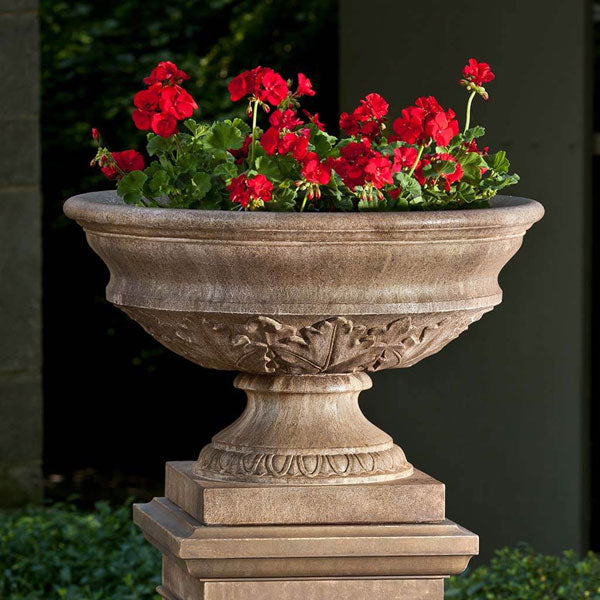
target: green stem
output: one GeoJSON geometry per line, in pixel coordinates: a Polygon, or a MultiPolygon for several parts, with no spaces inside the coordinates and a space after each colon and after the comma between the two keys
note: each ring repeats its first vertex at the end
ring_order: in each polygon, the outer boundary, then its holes
{"type": "Polygon", "coordinates": [[[418,154],[416,159],[408,175],[409,177],[412,176],[421,158],[424,148],[422,144],[418,150],[418,154]]]}
{"type": "Polygon", "coordinates": [[[252,122],[251,143],[251,159],[250,163],[252,168],[254,166],[255,154],[255,146],[256,142],[255,137],[255,133],[257,121],[257,116],[259,100],[255,100],[253,104],[253,118],[252,122]]]}
{"type": "Polygon", "coordinates": [[[300,212],[303,212],[305,208],[307,201],[307,195],[305,195],[305,196],[300,209],[300,212]]]}
{"type": "Polygon", "coordinates": [[[465,124],[464,133],[469,129],[471,117],[471,109],[472,103],[474,98],[477,93],[476,91],[472,91],[470,95],[467,103],[466,114],[466,119],[465,124]]]}

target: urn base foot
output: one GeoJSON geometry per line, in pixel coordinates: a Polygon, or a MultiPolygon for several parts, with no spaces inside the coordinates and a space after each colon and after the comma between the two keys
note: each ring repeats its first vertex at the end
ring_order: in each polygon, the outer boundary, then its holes
{"type": "Polygon", "coordinates": [[[412,476],[413,469],[401,448],[394,443],[391,437],[367,420],[359,408],[358,397],[360,392],[371,387],[371,379],[364,373],[347,374],[297,375],[237,375],[235,386],[245,391],[248,399],[246,409],[239,419],[213,437],[212,443],[203,448],[193,468],[194,475],[210,480],[280,486],[341,485],[389,481],[412,476]]]}
{"type": "Polygon", "coordinates": [[[445,485],[416,469],[412,476],[385,482],[347,485],[287,486],[259,485],[255,484],[211,481],[195,476],[192,471],[193,462],[167,462],[166,471],[165,496],[200,522],[209,525],[277,525],[300,524],[379,523],[421,523],[442,521],[445,517],[445,485]]]}

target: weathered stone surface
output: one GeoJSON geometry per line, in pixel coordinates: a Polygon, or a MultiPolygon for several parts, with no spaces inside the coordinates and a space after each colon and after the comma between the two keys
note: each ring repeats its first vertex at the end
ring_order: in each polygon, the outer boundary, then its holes
{"type": "Polygon", "coordinates": [[[239,481],[280,485],[308,485],[369,483],[407,477],[413,474],[413,467],[407,461],[403,451],[393,443],[392,438],[368,421],[359,409],[358,398],[359,392],[372,386],[371,380],[364,372],[355,374],[279,376],[240,374],[233,384],[247,393],[248,400],[246,409],[237,421],[213,437],[212,442],[203,449],[193,469],[194,475],[218,481],[239,481]]]}
{"type": "Polygon", "coordinates": [[[38,5],[38,0],[0,0],[0,14],[7,12],[16,12],[25,11],[29,12],[33,11],[37,11],[38,5]]]}
{"type": "Polygon", "coordinates": [[[40,499],[42,494],[41,463],[42,439],[42,410],[41,385],[38,377],[34,374],[25,373],[20,375],[0,375],[0,507],[12,507],[40,499]]]}
{"type": "Polygon", "coordinates": [[[247,580],[243,581],[201,581],[192,577],[173,560],[165,558],[163,562],[163,585],[158,588],[158,592],[166,600],[183,600],[187,599],[202,600],[361,600],[369,598],[380,600],[443,600],[443,579],[351,579],[276,581],[247,580]]]}
{"type": "Polygon", "coordinates": [[[39,121],[39,33],[36,13],[37,0],[0,0],[0,72],[3,88],[0,98],[0,254],[0,280],[2,287],[0,298],[0,506],[11,507],[40,499],[42,494],[41,461],[42,441],[41,354],[41,199],[39,190],[40,170],[39,121]]]}
{"type": "MultiPolygon", "coordinates": [[[[0,4],[0,74],[2,74],[3,91],[0,95],[0,124],[6,119],[13,117],[35,115],[39,113],[40,94],[39,79],[39,47],[38,22],[36,14],[2,14],[3,9],[0,4]]],[[[15,149],[20,144],[11,144],[11,149],[15,149]]]]}
{"type": "Polygon", "coordinates": [[[39,156],[40,152],[38,122],[35,118],[12,120],[0,120],[0,186],[28,186],[38,184],[40,179],[40,171],[39,156]]]}
{"type": "Polygon", "coordinates": [[[420,577],[439,578],[463,572],[472,556],[478,553],[478,537],[448,520],[436,524],[259,526],[225,527],[203,525],[165,498],[158,498],[147,504],[134,506],[134,520],[142,529],[148,540],[161,550],[167,558],[173,560],[192,577],[200,580],[253,579],[257,580],[319,578],[327,579],[381,577],[420,577]]]}
{"type": "Polygon", "coordinates": [[[41,202],[40,193],[35,189],[29,191],[19,190],[4,193],[0,188],[0,222],[2,226],[2,234],[0,238],[0,278],[3,284],[0,296],[0,377],[3,372],[15,372],[31,369],[39,369],[41,358],[41,202]]]}
{"type": "Polygon", "coordinates": [[[373,484],[298,486],[273,486],[211,481],[192,476],[192,462],[168,462],[166,469],[165,496],[200,522],[209,525],[254,525],[364,523],[404,523],[439,522],[445,518],[445,485],[417,470],[411,477],[373,484]]]}

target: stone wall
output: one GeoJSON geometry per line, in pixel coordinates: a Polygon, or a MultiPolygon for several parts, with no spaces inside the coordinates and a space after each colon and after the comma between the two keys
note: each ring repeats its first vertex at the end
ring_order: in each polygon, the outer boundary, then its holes
{"type": "Polygon", "coordinates": [[[39,123],[39,36],[36,0],[0,0],[0,77],[3,83],[0,98],[0,506],[15,506],[41,497],[42,489],[41,468],[42,434],[41,357],[41,217],[39,123]]]}

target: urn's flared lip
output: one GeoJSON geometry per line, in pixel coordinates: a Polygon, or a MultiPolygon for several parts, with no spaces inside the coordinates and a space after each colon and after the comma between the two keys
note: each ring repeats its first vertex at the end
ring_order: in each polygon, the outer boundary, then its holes
{"type": "Polygon", "coordinates": [[[236,229],[263,231],[354,231],[402,231],[440,229],[445,230],[471,228],[500,228],[518,226],[528,227],[543,217],[544,209],[539,202],[526,198],[507,196],[498,196],[491,200],[490,208],[415,212],[338,212],[322,213],[270,212],[266,211],[248,212],[139,207],[124,204],[115,191],[100,191],[77,195],[67,200],[64,205],[64,213],[84,226],[118,226],[149,229],[164,229],[186,232],[214,230],[230,231],[236,229]]]}

